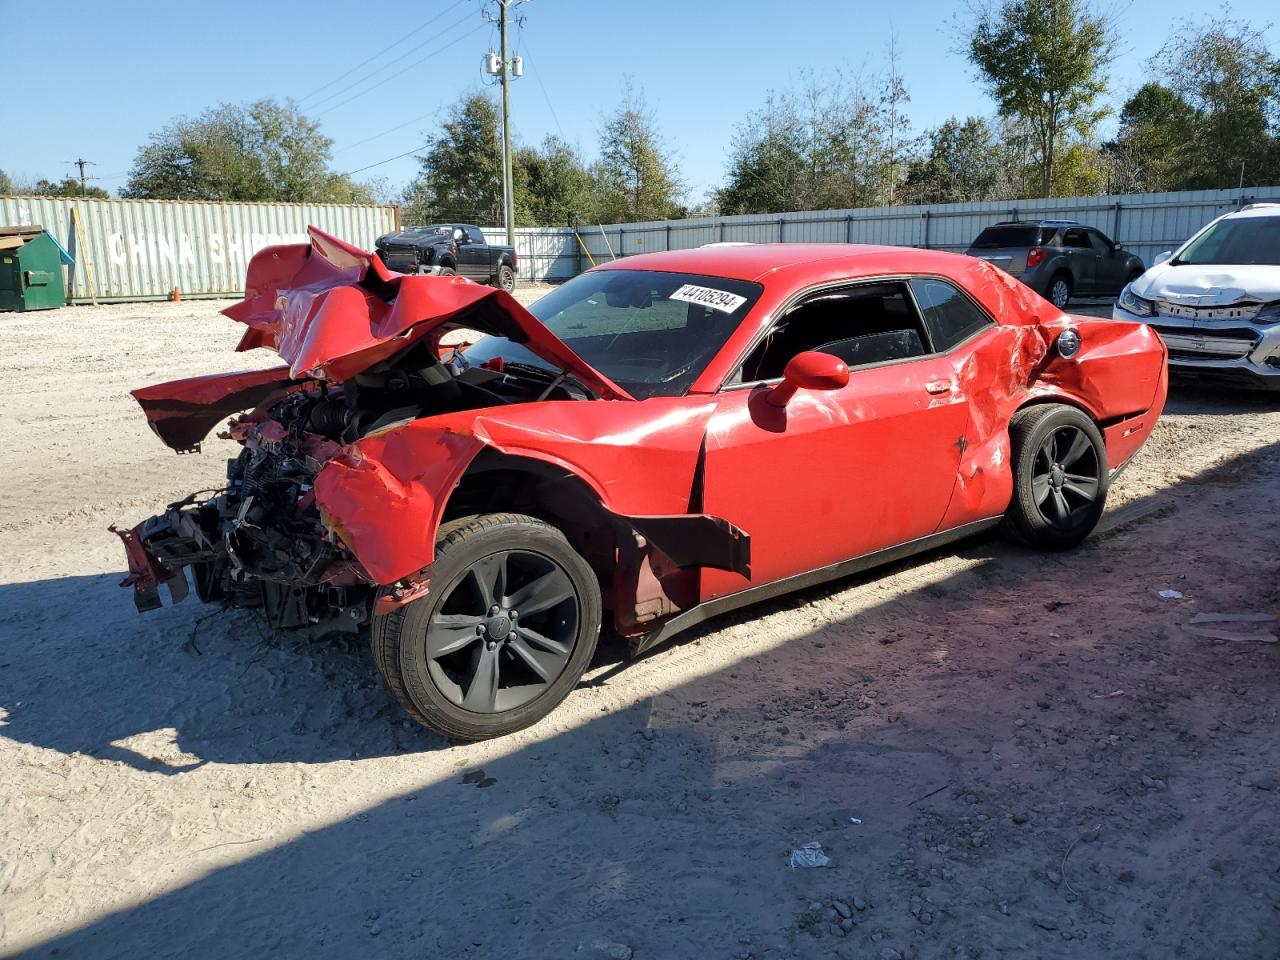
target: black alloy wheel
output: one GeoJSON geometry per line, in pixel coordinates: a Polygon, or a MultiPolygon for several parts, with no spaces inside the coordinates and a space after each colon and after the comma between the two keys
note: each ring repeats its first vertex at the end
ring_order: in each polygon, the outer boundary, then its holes
{"type": "Polygon", "coordinates": [[[601,627],[602,605],[598,576],[560,530],[533,516],[497,513],[454,519],[440,528],[426,594],[373,620],[369,637],[375,664],[393,694],[416,721],[458,740],[477,740],[501,736],[529,726],[554,709],[576,687],[594,652],[601,627]]]}
{"type": "Polygon", "coordinates": [[[564,672],[573,652],[581,611],[581,602],[567,573],[551,558],[527,551],[501,550],[477,561],[442,592],[442,602],[426,627],[425,651],[432,680],[451,703],[475,713],[499,713],[519,707],[545,692],[564,672]]]}
{"type": "Polygon", "coordinates": [[[1066,530],[1074,529],[1082,512],[1092,509],[1102,489],[1099,460],[1091,440],[1079,426],[1068,424],[1050,431],[1037,452],[1032,477],[1033,497],[1042,517],[1049,525],[1066,530]]]}
{"type": "Polygon", "coordinates": [[[1092,418],[1078,408],[1061,404],[1040,404],[1017,411],[1009,426],[1014,490],[1006,516],[1005,530],[1029,545],[1061,550],[1077,545],[1096,527],[1104,509],[1110,473],[1103,438],[1092,418]]]}

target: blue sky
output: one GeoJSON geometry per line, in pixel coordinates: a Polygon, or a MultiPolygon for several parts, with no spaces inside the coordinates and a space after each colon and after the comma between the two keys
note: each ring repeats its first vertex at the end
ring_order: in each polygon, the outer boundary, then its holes
{"type": "MultiPolygon", "coordinates": [[[[82,0],[74,4],[74,26],[49,37],[6,43],[7,74],[24,78],[25,95],[0,100],[0,169],[21,177],[62,177],[78,155],[97,162],[91,170],[112,193],[121,187],[139,143],[174,116],[198,113],[210,104],[269,96],[298,98],[335,141],[334,167],[350,172],[420,146],[450,101],[482,84],[481,55],[498,37],[480,16],[481,0],[426,0],[390,6],[321,0],[208,0],[200,3],[82,0]]],[[[696,201],[720,181],[734,127],[771,89],[799,84],[807,70],[819,77],[837,69],[870,75],[884,69],[887,40],[895,30],[917,131],[955,115],[990,114],[993,109],[957,48],[955,22],[968,16],[964,0],[904,0],[898,3],[836,3],[811,0],[531,0],[517,11],[526,21],[515,37],[527,74],[513,85],[513,131],[519,140],[536,141],[553,131],[593,154],[599,129],[628,75],[645,92],[696,201]]],[[[1117,102],[1146,79],[1147,62],[1179,18],[1202,16],[1205,4],[1186,0],[1136,0],[1105,6],[1119,24],[1121,54],[1111,73],[1117,102]]],[[[411,178],[417,166],[410,155],[356,174],[358,179],[382,175],[398,186],[411,178]]],[[[1262,25],[1276,8],[1263,0],[1236,2],[1233,16],[1262,25]]],[[[29,19],[30,5],[0,0],[0,21],[8,30],[29,19]]]]}

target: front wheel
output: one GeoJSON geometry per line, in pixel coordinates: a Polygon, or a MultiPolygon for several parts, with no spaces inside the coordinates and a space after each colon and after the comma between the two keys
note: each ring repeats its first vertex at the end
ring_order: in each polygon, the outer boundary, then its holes
{"type": "Polygon", "coordinates": [[[371,639],[373,658],[388,687],[415,720],[458,740],[478,740],[505,735],[533,724],[559,704],[578,683],[594,652],[601,625],[601,598],[596,575],[559,530],[535,518],[516,514],[490,514],[456,520],[442,527],[428,594],[372,622],[371,639]]]}
{"type": "Polygon", "coordinates": [[[1104,441],[1092,420],[1080,410],[1065,405],[1045,404],[1018,411],[1010,424],[1011,462],[1014,472],[1014,492],[1005,523],[1018,538],[1033,546],[1062,550],[1079,544],[1094,529],[1104,510],[1108,481],[1108,465],[1104,441]]]}
{"type": "Polygon", "coordinates": [[[513,269],[508,265],[504,264],[499,267],[496,277],[494,285],[509,293],[513,291],[515,286],[515,274],[513,269]]]}

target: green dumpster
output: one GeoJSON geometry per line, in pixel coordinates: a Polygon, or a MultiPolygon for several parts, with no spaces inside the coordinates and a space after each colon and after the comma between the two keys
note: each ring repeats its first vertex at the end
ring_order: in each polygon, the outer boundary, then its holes
{"type": "Polygon", "coordinates": [[[66,305],[62,265],[64,261],[62,248],[51,235],[40,226],[0,226],[0,312],[51,309],[66,305]]]}

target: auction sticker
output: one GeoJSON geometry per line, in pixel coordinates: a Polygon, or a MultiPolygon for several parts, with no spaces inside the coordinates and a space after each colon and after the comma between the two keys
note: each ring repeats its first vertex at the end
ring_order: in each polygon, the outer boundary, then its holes
{"type": "Polygon", "coordinates": [[[669,299],[697,304],[722,312],[731,313],[735,311],[746,301],[745,297],[721,290],[689,284],[685,284],[670,295],[669,299]]]}

